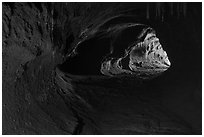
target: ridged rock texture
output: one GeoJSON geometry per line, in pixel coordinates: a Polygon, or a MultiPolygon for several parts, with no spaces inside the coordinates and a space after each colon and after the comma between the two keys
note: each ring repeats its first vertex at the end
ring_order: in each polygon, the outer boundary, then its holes
{"type": "MultiPolygon", "coordinates": [[[[2,5],[2,134],[52,134],[66,135],[73,134],[103,134],[107,135],[112,134],[187,134],[202,134],[201,81],[201,54],[202,45],[201,32],[201,8],[201,3],[82,3],[4,3],[2,5]],[[113,62],[121,61],[117,65],[123,65],[125,70],[131,69],[129,62],[131,58],[137,62],[141,61],[138,57],[134,58],[134,48],[127,48],[132,44],[127,41],[123,43],[118,39],[124,33],[117,33],[120,27],[132,23],[144,24],[152,28],[156,31],[156,35],[163,47],[157,46],[159,50],[154,50],[157,54],[167,57],[166,52],[170,61],[162,62],[172,66],[167,69],[158,77],[148,79],[144,79],[134,75],[119,75],[115,76],[103,75],[101,72],[101,63],[110,61],[113,62]],[[125,57],[125,51],[131,51],[127,59],[125,57]],[[115,29],[114,33],[107,33],[110,29],[109,28],[115,29]],[[121,44],[125,46],[117,46],[121,44]]],[[[161,58],[152,54],[145,59],[152,58],[158,60],[161,58]]],[[[127,38],[134,37],[134,33],[127,33],[127,38]]],[[[143,43],[141,40],[136,47],[140,47],[143,43]]],[[[139,67],[136,70],[146,63],[138,63],[139,67]]],[[[142,58],[143,62],[147,61],[142,58]]]]}

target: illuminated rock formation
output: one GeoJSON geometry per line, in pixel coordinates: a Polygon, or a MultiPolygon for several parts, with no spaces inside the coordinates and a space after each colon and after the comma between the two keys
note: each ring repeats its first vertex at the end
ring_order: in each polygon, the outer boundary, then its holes
{"type": "Polygon", "coordinates": [[[124,50],[126,51],[124,56],[116,58],[113,57],[104,61],[101,66],[101,72],[102,74],[111,76],[119,74],[125,74],[123,73],[130,74],[134,74],[138,75],[146,73],[147,74],[157,74],[166,71],[170,66],[170,62],[168,59],[167,54],[163,49],[160,43],[158,38],[156,36],[155,32],[152,28],[148,27],[143,29],[135,39],[136,42],[132,44],[126,49],[124,50]]]}

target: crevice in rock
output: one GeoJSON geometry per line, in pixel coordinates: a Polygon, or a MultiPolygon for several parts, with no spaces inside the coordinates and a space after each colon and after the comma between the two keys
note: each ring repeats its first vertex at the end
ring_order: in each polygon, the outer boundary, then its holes
{"type": "Polygon", "coordinates": [[[81,118],[77,112],[78,111],[75,111],[71,106],[71,109],[74,115],[77,119],[77,123],[78,122],[73,132],[73,135],[80,135],[83,130],[83,128],[85,124],[83,118],[81,118]]]}

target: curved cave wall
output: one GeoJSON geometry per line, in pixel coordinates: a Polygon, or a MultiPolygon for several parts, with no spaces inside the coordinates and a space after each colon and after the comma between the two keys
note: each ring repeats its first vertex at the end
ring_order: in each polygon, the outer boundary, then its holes
{"type": "MultiPolygon", "coordinates": [[[[141,134],[202,134],[202,89],[201,80],[202,32],[201,18],[202,3],[88,3],[24,3],[20,2],[12,3],[3,3],[2,5],[2,134],[47,134],[67,134],[141,134]],[[155,29],[160,42],[167,53],[172,65],[168,70],[158,77],[150,80],[140,80],[133,76],[129,75],[125,77],[110,77],[102,76],[100,72],[100,61],[110,49],[110,44],[117,46],[114,56],[118,56],[124,53],[124,49],[132,42],[128,42],[135,37],[135,32],[128,32],[135,30],[119,31],[112,31],[115,33],[107,33],[107,28],[116,26],[116,24],[125,24],[128,23],[138,23],[145,24],[155,29]],[[76,49],[76,56],[71,52],[76,49]]],[[[127,64],[128,60],[123,60],[122,64],[127,64]]],[[[120,25],[116,27],[120,29],[120,25]]]]}

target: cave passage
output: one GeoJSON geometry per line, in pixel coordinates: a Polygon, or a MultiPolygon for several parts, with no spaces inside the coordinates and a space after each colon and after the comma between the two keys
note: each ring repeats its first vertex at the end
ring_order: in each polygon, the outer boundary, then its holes
{"type": "Polygon", "coordinates": [[[2,7],[2,134],[49,135],[79,134],[84,135],[127,135],[131,134],[138,135],[144,134],[148,135],[161,134],[165,135],[180,134],[202,134],[202,58],[202,11],[202,3],[170,3],[164,2],[146,3],[93,3],[68,2],[64,3],[55,2],[50,3],[46,2],[42,3],[20,2],[11,3],[3,2],[2,7]],[[149,60],[159,61],[164,59],[167,53],[172,64],[170,68],[170,62],[164,62],[168,69],[165,73],[161,73],[160,64],[156,61],[156,67],[149,65],[149,60]],[[151,39],[151,35],[147,36],[151,31],[145,31],[149,28],[154,28],[157,36],[151,39]],[[142,53],[140,57],[134,53],[135,49],[140,49],[135,53],[142,53]],[[160,52],[163,48],[168,53],[160,52]],[[159,38],[159,46],[157,38],[159,38]]]}
{"type": "MultiPolygon", "coordinates": [[[[140,24],[135,23],[133,26],[128,26],[128,22],[127,25],[122,27],[120,27],[121,24],[115,24],[115,26],[118,25],[117,26],[113,31],[107,32],[104,30],[100,30],[91,38],[85,41],[78,45],[76,49],[77,54],[73,57],[69,57],[59,68],[65,72],[70,73],[76,75],[99,75],[102,73],[100,72],[102,60],[109,57],[115,58],[121,58],[125,56],[125,51],[129,49],[132,46],[134,46],[134,43],[143,40],[143,37],[139,38],[140,34],[144,31],[142,30],[149,27],[148,26],[140,24]]],[[[116,20],[118,19],[114,19],[112,20],[116,20]]],[[[107,23],[104,24],[107,25],[107,23]]]]}
{"type": "Polygon", "coordinates": [[[63,64],[58,67],[65,72],[78,75],[96,75],[100,74],[101,61],[103,58],[109,51],[110,50],[108,46],[105,46],[110,43],[110,39],[108,38],[98,39],[100,38],[92,38],[92,39],[85,41],[82,44],[81,43],[77,49],[77,55],[73,57],[67,59],[63,64]]]}

